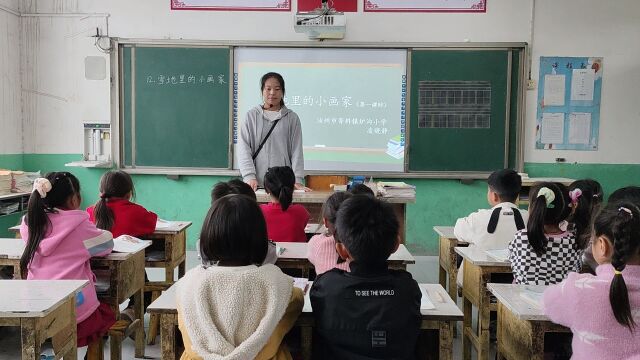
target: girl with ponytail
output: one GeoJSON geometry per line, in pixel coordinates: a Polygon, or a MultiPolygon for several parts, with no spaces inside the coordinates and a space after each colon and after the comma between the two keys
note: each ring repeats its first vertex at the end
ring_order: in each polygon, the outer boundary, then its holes
{"type": "Polygon", "coordinates": [[[548,285],[557,283],[565,279],[569,271],[578,271],[581,266],[580,259],[582,252],[577,243],[574,231],[561,231],[559,224],[567,219],[570,212],[570,200],[566,187],[559,183],[546,182],[533,185],[529,195],[529,216],[526,229],[518,231],[508,247],[509,251],[509,258],[516,283],[523,284],[541,284],[548,285]]]}
{"type": "Polygon", "coordinates": [[[596,181],[591,179],[575,180],[568,188],[569,192],[571,212],[568,219],[569,228],[575,231],[578,247],[584,250],[582,258],[583,266],[583,271],[594,272],[597,265],[591,253],[591,221],[600,208],[603,201],[603,191],[601,185],[596,181]]]}
{"type": "Polygon", "coordinates": [[[596,269],[596,275],[571,273],[567,279],[560,284],[547,288],[543,297],[544,311],[551,321],[571,328],[573,332],[573,359],[629,359],[640,354],[640,330],[636,327],[640,321],[640,209],[634,204],[625,201],[609,204],[594,217],[592,232],[592,251],[595,259],[599,265],[596,269]]]}
{"type": "Polygon", "coordinates": [[[79,209],[81,202],[79,180],[69,172],[53,172],[35,180],[32,194],[29,199],[27,214],[22,220],[20,228],[21,237],[27,242],[20,261],[23,278],[30,280],[87,280],[89,283],[76,298],[77,345],[81,347],[102,337],[115,321],[114,314],[109,306],[98,301],[95,288],[95,276],[91,271],[89,259],[93,256],[104,256],[110,253],[113,247],[111,232],[97,229],[89,220],[87,213],[79,209]]]}
{"type": "Polygon", "coordinates": [[[293,170],[289,166],[269,167],[264,178],[264,184],[266,192],[270,195],[270,203],[260,205],[266,221],[269,239],[274,241],[291,242],[306,242],[305,228],[309,219],[309,213],[301,204],[292,204],[293,196],[296,180],[293,170]]]}
{"type": "Polygon", "coordinates": [[[158,216],[155,213],[148,211],[143,207],[130,201],[135,195],[135,190],[133,181],[129,174],[120,170],[115,170],[104,173],[100,180],[99,191],[99,199],[94,206],[87,208],[91,221],[95,223],[98,228],[108,230],[116,237],[123,235],[128,235],[138,237],[153,233],[155,229],[158,216]]]}

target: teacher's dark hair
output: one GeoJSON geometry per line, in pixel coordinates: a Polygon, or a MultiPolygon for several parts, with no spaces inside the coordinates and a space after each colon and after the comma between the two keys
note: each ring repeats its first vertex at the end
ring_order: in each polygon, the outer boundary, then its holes
{"type": "MultiPolygon", "coordinates": [[[[272,78],[276,79],[279,83],[283,93],[284,96],[285,92],[285,82],[283,78],[280,74],[273,72],[269,72],[262,76],[261,81],[261,92],[264,90],[266,82],[268,79],[272,78]]],[[[284,106],[285,104],[283,99],[282,98],[279,105],[284,106]]]]}

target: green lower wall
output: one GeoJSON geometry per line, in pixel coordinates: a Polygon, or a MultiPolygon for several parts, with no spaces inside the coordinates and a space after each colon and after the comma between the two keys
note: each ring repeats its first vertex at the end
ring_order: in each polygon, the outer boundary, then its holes
{"type": "Polygon", "coordinates": [[[0,154],[0,169],[19,170],[23,169],[23,154],[0,154]]]}
{"type": "MultiPolygon", "coordinates": [[[[486,182],[476,181],[469,185],[462,184],[457,180],[419,179],[406,179],[405,181],[417,187],[417,198],[415,204],[409,204],[407,210],[407,244],[413,253],[419,255],[437,255],[437,237],[431,228],[437,225],[453,225],[456,219],[480,208],[486,207],[486,182]]],[[[170,180],[160,175],[133,175],[137,193],[136,202],[157,213],[162,218],[172,220],[188,220],[194,223],[188,231],[188,240],[189,248],[193,249],[197,237],[210,202],[210,191],[212,186],[219,181],[227,181],[229,177],[211,176],[183,176],[178,180],[170,180]]],[[[524,170],[532,177],[541,177],[594,178],[602,184],[607,194],[620,187],[632,184],[640,185],[640,165],[590,164],[558,164],[527,163],[524,170]]],[[[66,170],[75,174],[80,180],[82,186],[83,206],[88,206],[97,200],[99,179],[104,169],[64,168],[65,163],[79,160],[80,154],[24,154],[23,161],[25,170],[41,172],[66,170]]]]}

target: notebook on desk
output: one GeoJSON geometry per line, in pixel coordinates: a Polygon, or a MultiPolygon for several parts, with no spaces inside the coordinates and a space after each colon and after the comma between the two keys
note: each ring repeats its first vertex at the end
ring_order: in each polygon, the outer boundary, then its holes
{"type": "Polygon", "coordinates": [[[528,289],[526,289],[520,293],[520,297],[524,299],[527,303],[538,308],[542,308],[542,301],[543,293],[541,292],[536,291],[526,288],[528,289]]]}
{"type": "Polygon", "coordinates": [[[420,307],[421,310],[431,310],[435,309],[435,307],[427,293],[425,288],[420,286],[420,290],[422,295],[420,307]]]}
{"type": "Polygon", "coordinates": [[[508,249],[496,249],[492,250],[486,250],[486,253],[491,257],[497,260],[502,261],[508,261],[509,257],[509,254],[508,249]]]}
{"type": "Polygon", "coordinates": [[[148,240],[142,240],[132,236],[128,235],[122,235],[113,239],[114,245],[113,250],[114,252],[129,253],[133,253],[143,249],[151,245],[152,241],[148,240]]]}

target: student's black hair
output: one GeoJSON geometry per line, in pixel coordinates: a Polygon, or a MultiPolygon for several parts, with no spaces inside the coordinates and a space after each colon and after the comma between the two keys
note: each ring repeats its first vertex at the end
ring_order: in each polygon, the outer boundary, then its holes
{"type": "Polygon", "coordinates": [[[255,193],[251,187],[240,179],[233,179],[226,182],[218,182],[213,188],[211,192],[211,202],[212,204],[217,200],[227,195],[232,194],[239,194],[247,196],[251,198],[255,201],[258,201],[255,193]]]}
{"type": "Polygon", "coordinates": [[[353,195],[341,204],[337,214],[335,225],[335,240],[343,243],[355,261],[367,264],[378,264],[386,261],[393,251],[396,245],[399,229],[399,223],[391,205],[383,201],[367,195],[353,195]]]}
{"type": "Polygon", "coordinates": [[[283,211],[286,211],[292,202],[295,183],[295,175],[292,169],[287,166],[270,167],[264,177],[264,185],[266,192],[278,199],[279,202],[283,211]]]}
{"type": "Polygon", "coordinates": [[[352,196],[352,194],[348,192],[340,191],[342,192],[336,192],[327,199],[323,205],[322,210],[322,216],[328,224],[328,235],[334,235],[336,218],[339,209],[341,205],[344,201],[352,196]]]}
{"type": "Polygon", "coordinates": [[[106,205],[110,198],[122,198],[131,193],[134,198],[135,196],[135,189],[133,181],[129,174],[121,170],[111,170],[102,175],[99,186],[100,197],[95,206],[94,213],[97,228],[107,230],[111,230],[115,222],[115,215],[111,209],[106,205]]]}
{"type": "Polygon", "coordinates": [[[529,216],[527,224],[527,235],[529,243],[532,247],[537,255],[540,256],[545,252],[547,241],[544,230],[544,225],[558,224],[567,218],[570,212],[568,192],[566,186],[559,183],[546,182],[536,184],[530,189],[529,200],[529,216]],[[547,206],[546,199],[543,195],[538,196],[541,189],[545,187],[553,191],[555,198],[551,204],[547,206]]]}
{"type": "Polygon", "coordinates": [[[259,265],[263,263],[267,254],[268,242],[266,223],[261,210],[256,202],[247,196],[238,194],[230,194],[216,200],[209,210],[202,226],[200,237],[200,251],[203,257],[215,262],[221,261],[232,262],[239,266],[252,264],[259,265]]]}
{"type": "Polygon", "coordinates": [[[359,183],[354,185],[349,188],[349,192],[355,195],[361,194],[364,195],[375,196],[375,194],[371,188],[361,183],[359,183]]]}
{"type": "Polygon", "coordinates": [[[640,208],[640,186],[628,186],[618,189],[611,194],[608,199],[608,203],[629,202],[634,204],[640,208]]]}
{"type": "Polygon", "coordinates": [[[609,299],[611,307],[617,322],[633,331],[636,325],[631,311],[627,287],[622,273],[629,259],[640,254],[640,211],[637,205],[630,202],[621,202],[607,205],[596,216],[593,223],[593,230],[595,237],[604,236],[613,244],[613,252],[611,263],[616,271],[611,283],[609,291],[609,299]]]}
{"type": "Polygon", "coordinates": [[[568,188],[570,196],[572,210],[567,220],[575,227],[577,244],[580,249],[584,249],[589,245],[591,237],[591,225],[592,219],[599,209],[603,200],[603,191],[600,183],[592,179],[575,180],[568,188]],[[578,188],[581,193],[577,198],[575,202],[571,195],[573,191],[575,195],[578,188]]]}
{"type": "Polygon", "coordinates": [[[80,196],[80,185],[78,180],[75,176],[68,172],[50,172],[44,176],[51,184],[51,189],[43,199],[37,190],[32,193],[29,198],[25,221],[28,228],[28,238],[26,246],[20,259],[21,274],[23,278],[27,279],[28,268],[42,240],[50,230],[52,225],[46,213],[57,213],[56,208],[60,208],[66,204],[70,197],[75,195],[80,196]]]}
{"type": "MultiPolygon", "coordinates": [[[[283,95],[285,94],[285,83],[284,78],[278,73],[274,72],[271,72],[264,74],[261,79],[261,93],[264,89],[266,84],[267,79],[273,78],[277,80],[279,82],[283,95]]],[[[284,99],[281,99],[280,104],[281,106],[285,106],[284,99]]]]}
{"type": "Polygon", "coordinates": [[[502,202],[515,202],[518,197],[522,183],[521,176],[515,171],[511,169],[503,169],[492,172],[487,181],[488,185],[491,189],[491,190],[497,194],[502,202]]]}

